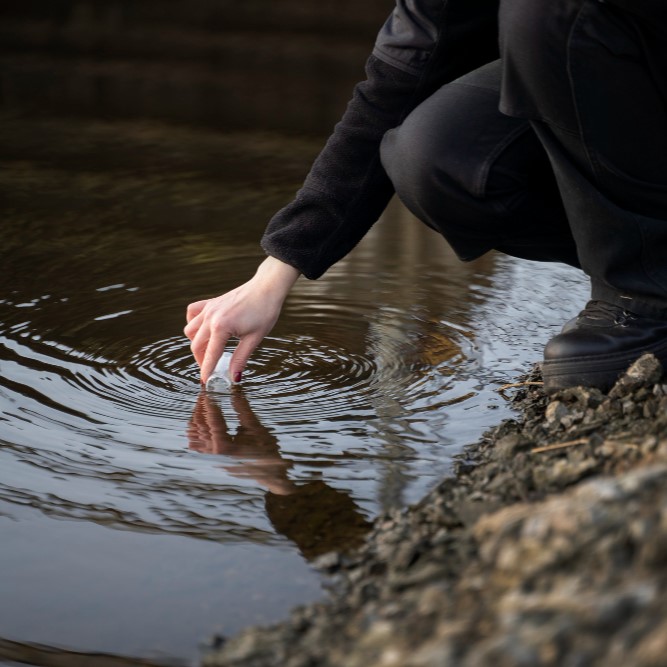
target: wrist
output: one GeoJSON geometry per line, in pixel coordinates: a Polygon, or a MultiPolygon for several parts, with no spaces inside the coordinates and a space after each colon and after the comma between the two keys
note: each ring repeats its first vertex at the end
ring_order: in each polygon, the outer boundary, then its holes
{"type": "Polygon", "coordinates": [[[271,292],[279,292],[283,298],[286,297],[292,287],[301,274],[299,270],[284,262],[272,256],[268,256],[259,266],[253,279],[258,282],[263,286],[267,287],[271,292]]]}

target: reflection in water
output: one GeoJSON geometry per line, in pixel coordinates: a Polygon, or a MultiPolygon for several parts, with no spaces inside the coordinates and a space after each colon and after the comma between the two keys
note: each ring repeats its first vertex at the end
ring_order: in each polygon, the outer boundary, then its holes
{"type": "MultiPolygon", "coordinates": [[[[354,252],[317,282],[298,281],[279,323],[251,361],[240,391],[224,396],[202,393],[183,329],[184,303],[226,290],[251,275],[262,254],[257,242],[267,218],[293,195],[319,143],[264,134],[222,134],[142,123],[73,123],[51,120],[27,123],[6,117],[0,127],[0,197],[5,204],[0,236],[0,264],[5,288],[0,303],[0,632],[0,658],[14,656],[12,642],[146,657],[194,656],[198,640],[214,631],[227,635],[251,623],[272,623],[292,606],[319,595],[319,581],[304,559],[362,536],[368,517],[415,500],[451,468],[451,455],[509,412],[494,390],[537,358],[542,344],[570,314],[579,280],[572,270],[517,262],[493,255],[465,265],[457,261],[440,238],[393,205],[354,252]]],[[[26,661],[47,664],[34,653],[25,652],[26,661]]]]}
{"type": "Polygon", "coordinates": [[[240,389],[234,388],[232,392],[231,405],[239,419],[239,425],[234,435],[230,434],[227,424],[220,407],[208,393],[202,391],[198,397],[188,429],[189,449],[201,452],[238,458],[240,463],[224,465],[225,470],[238,477],[250,478],[269,491],[278,494],[291,494],[296,488],[286,475],[291,464],[280,456],[277,438],[260,423],[240,389]]]}
{"type": "Polygon", "coordinates": [[[231,389],[231,407],[235,411],[239,424],[234,435],[230,433],[220,405],[211,394],[203,391],[199,395],[188,430],[189,447],[199,452],[233,457],[239,461],[222,465],[233,476],[252,479],[266,489],[265,506],[267,514],[277,532],[292,540],[307,559],[311,559],[335,549],[345,550],[359,545],[370,526],[350,496],[329,486],[320,479],[298,485],[289,479],[288,472],[292,464],[281,456],[277,438],[259,422],[240,386],[231,389]]]}
{"type": "Polygon", "coordinates": [[[451,455],[509,412],[493,390],[538,357],[541,345],[568,315],[578,279],[569,269],[522,264],[491,254],[469,265],[458,262],[442,239],[393,204],[356,250],[316,282],[298,281],[279,323],[252,360],[241,389],[222,396],[202,392],[183,331],[184,304],[228,290],[251,276],[263,255],[257,242],[269,217],[292,198],[323,141],[303,136],[328,132],[343,108],[391,1],[306,3],[301,0],[257,0],[233,5],[218,0],[60,3],[33,0],[3,4],[1,26],[0,229],[0,512],[0,660],[67,667],[191,662],[200,639],[212,632],[228,635],[250,624],[273,622],[292,606],[320,595],[320,581],[304,560],[363,539],[371,515],[416,500],[450,468],[451,455]],[[17,114],[25,112],[99,115],[87,122],[43,117],[27,122],[17,114]],[[199,123],[197,128],[156,123],[154,117],[199,123]],[[279,136],[266,130],[290,130],[303,138],[279,136]],[[119,123],[118,117],[153,119],[119,123]]]}

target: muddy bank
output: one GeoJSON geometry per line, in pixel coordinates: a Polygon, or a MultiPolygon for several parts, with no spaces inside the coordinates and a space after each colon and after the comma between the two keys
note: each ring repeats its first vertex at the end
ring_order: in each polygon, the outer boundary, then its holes
{"type": "Polygon", "coordinates": [[[503,422],[479,442],[465,449],[453,477],[445,480],[419,504],[403,512],[378,519],[365,546],[353,555],[327,554],[318,563],[333,579],[329,600],[295,610],[287,621],[271,628],[253,629],[226,641],[204,658],[205,666],[315,667],[320,666],[368,667],[373,665],[393,667],[540,665],[576,666],[581,665],[663,665],[667,651],[667,386],[657,361],[645,356],[606,396],[595,390],[567,390],[547,399],[541,391],[539,367],[520,385],[506,390],[519,409],[518,418],[503,422]]]}

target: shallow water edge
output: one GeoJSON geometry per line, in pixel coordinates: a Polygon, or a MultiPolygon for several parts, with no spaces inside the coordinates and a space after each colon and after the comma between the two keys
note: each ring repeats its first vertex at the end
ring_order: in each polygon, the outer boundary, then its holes
{"type": "Polygon", "coordinates": [[[315,664],[322,667],[438,667],[442,665],[489,667],[500,664],[558,666],[566,664],[655,666],[664,663],[667,581],[664,567],[667,539],[667,385],[658,380],[663,371],[653,357],[607,395],[580,388],[563,391],[548,399],[541,392],[539,368],[526,378],[531,384],[509,390],[520,414],[486,433],[482,440],[464,449],[453,477],[445,480],[419,504],[403,512],[392,512],[378,519],[365,547],[351,555],[330,555],[320,565],[338,579],[329,600],[294,610],[288,621],[269,628],[249,629],[203,660],[206,667],[304,667],[315,664]]]}
{"type": "Polygon", "coordinates": [[[263,132],[214,132],[157,123],[3,118],[0,195],[5,203],[1,256],[7,290],[0,302],[0,468],[0,567],[0,636],[9,643],[67,654],[107,653],[156,661],[196,661],[200,643],[213,634],[231,635],[248,626],[273,622],[293,606],[321,596],[322,578],[310,563],[325,552],[358,542],[375,516],[417,501],[452,469],[452,456],[512,410],[495,389],[526,369],[552,331],[571,316],[584,289],[580,276],[568,268],[519,262],[492,253],[471,265],[460,263],[442,240],[394,203],[362,243],[319,282],[298,281],[279,323],[255,356],[238,391],[202,392],[183,331],[185,303],[232,287],[253,271],[262,254],[257,243],[267,217],[293,194],[320,142],[263,132]]]}

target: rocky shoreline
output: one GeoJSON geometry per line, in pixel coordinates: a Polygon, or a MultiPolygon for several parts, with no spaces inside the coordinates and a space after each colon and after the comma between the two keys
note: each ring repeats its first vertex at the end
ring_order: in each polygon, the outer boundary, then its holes
{"type": "Polygon", "coordinates": [[[547,398],[542,392],[539,369],[505,390],[520,412],[516,419],[507,420],[461,453],[453,476],[446,479],[416,506],[378,519],[364,547],[352,554],[326,554],[317,564],[333,578],[328,600],[296,609],[285,622],[268,628],[254,628],[224,642],[202,660],[205,667],[356,667],[527,666],[659,666],[667,663],[667,381],[657,360],[648,354],[636,363],[608,394],[578,387],[547,398]]]}

